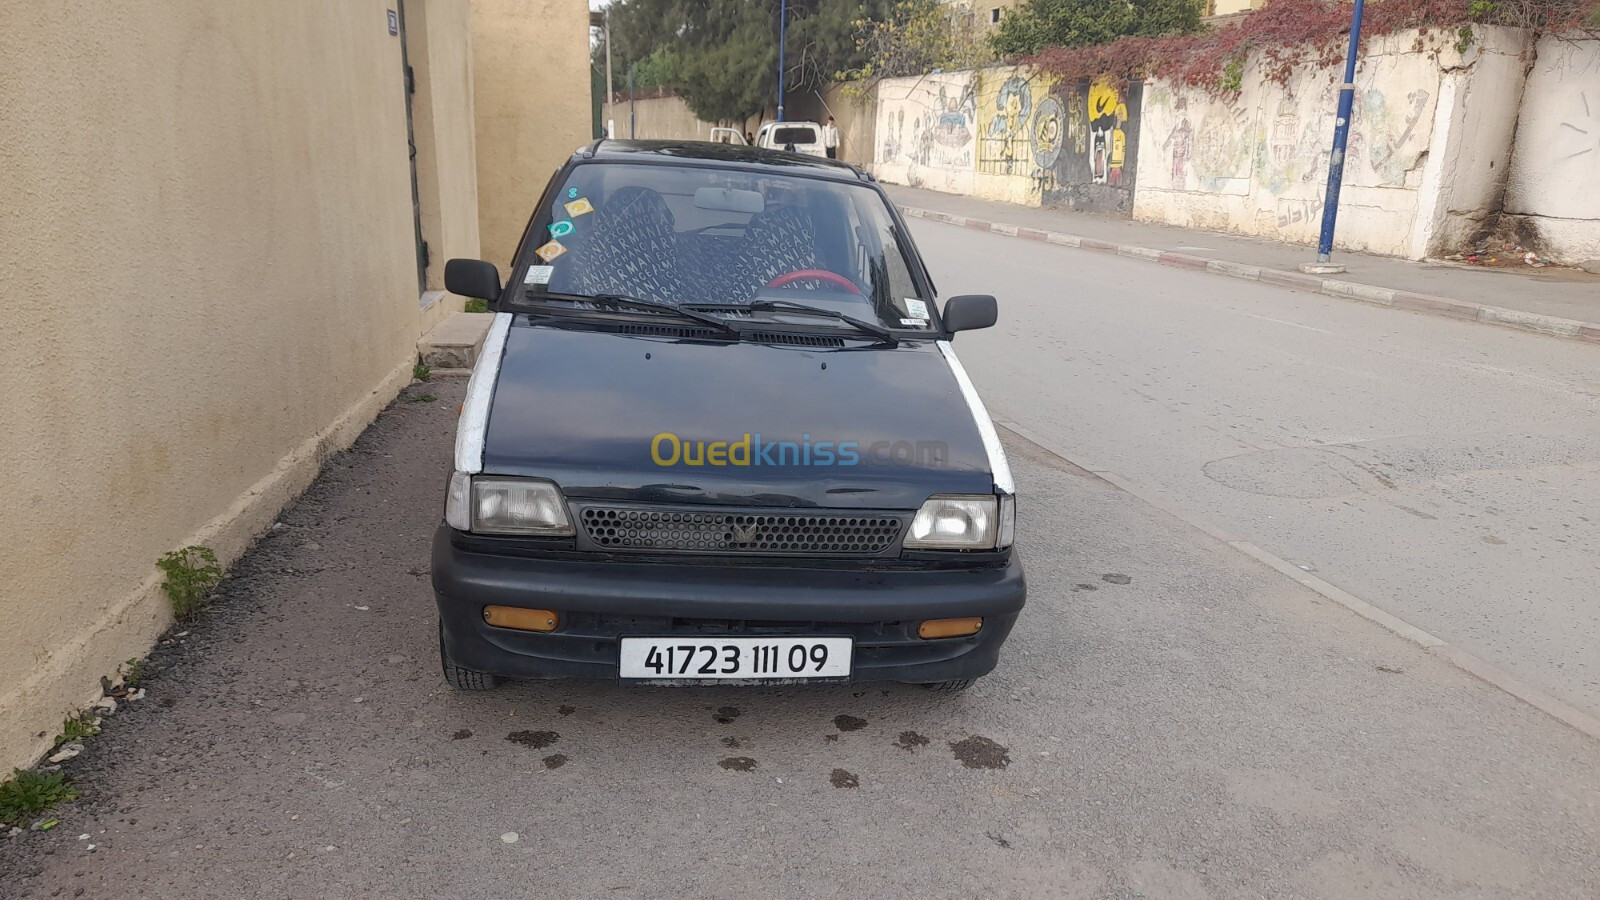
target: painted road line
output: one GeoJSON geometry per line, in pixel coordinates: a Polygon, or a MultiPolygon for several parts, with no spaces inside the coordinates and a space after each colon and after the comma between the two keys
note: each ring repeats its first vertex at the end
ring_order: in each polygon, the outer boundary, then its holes
{"type": "Polygon", "coordinates": [[[1275,570],[1308,589],[1522,701],[1590,737],[1600,740],[1600,719],[1555,697],[1534,685],[1330,583],[1180,507],[1160,494],[1053,446],[1050,442],[1007,418],[997,416],[992,419],[999,430],[1096,477],[1131,496],[1275,570]]]}

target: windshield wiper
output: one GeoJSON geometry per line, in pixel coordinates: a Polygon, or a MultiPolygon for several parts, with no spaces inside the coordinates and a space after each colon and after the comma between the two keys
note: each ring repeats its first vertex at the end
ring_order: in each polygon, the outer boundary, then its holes
{"type": "Polygon", "coordinates": [[[589,295],[552,292],[536,293],[530,290],[524,295],[529,299],[551,299],[575,302],[587,302],[602,306],[647,310],[669,314],[700,323],[726,334],[737,336],[740,330],[725,319],[662,302],[620,294],[608,293],[589,295]]]}
{"type": "Polygon", "coordinates": [[[844,322],[863,332],[877,337],[879,341],[890,346],[898,346],[899,340],[896,335],[886,327],[847,315],[830,309],[787,301],[771,300],[758,300],[750,303],[745,308],[752,311],[775,311],[824,316],[844,322]]]}

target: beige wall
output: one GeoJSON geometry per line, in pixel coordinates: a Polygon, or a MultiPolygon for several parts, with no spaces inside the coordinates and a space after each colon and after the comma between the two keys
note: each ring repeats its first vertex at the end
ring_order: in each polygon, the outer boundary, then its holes
{"type": "MultiPolygon", "coordinates": [[[[408,61],[415,71],[416,92],[413,98],[413,126],[416,138],[419,196],[423,234],[429,245],[430,257],[426,278],[429,291],[442,292],[444,261],[457,257],[475,257],[479,251],[479,222],[476,202],[466,202],[478,194],[475,148],[471,48],[469,43],[471,6],[468,0],[405,0],[408,61]],[[437,32],[439,40],[429,40],[437,32]]],[[[459,308],[459,298],[454,298],[453,308],[459,308]]]]}
{"type": "MultiPolygon", "coordinates": [[[[203,541],[230,561],[408,379],[416,338],[445,304],[419,310],[400,42],[388,33],[385,0],[284,0],[268,3],[150,0],[121,4],[0,0],[0,357],[10,362],[0,454],[0,773],[31,760],[126,658],[142,655],[170,619],[153,564],[166,550],[203,541]]],[[[437,96],[465,97],[461,0],[411,0],[413,19],[426,19],[437,96]]],[[[451,187],[436,215],[450,245],[469,251],[472,197],[451,187]]],[[[438,185],[471,184],[459,170],[471,153],[458,140],[437,148],[438,185]]]]}
{"type": "Polygon", "coordinates": [[[588,8],[582,0],[472,0],[473,66],[480,235],[482,256],[506,268],[540,195],[555,168],[591,138],[588,8]]]}
{"type": "Polygon", "coordinates": [[[615,109],[618,138],[629,138],[631,129],[633,137],[643,140],[666,139],[709,140],[713,124],[698,120],[681,97],[671,95],[629,102],[625,99],[617,103],[615,109]]]}

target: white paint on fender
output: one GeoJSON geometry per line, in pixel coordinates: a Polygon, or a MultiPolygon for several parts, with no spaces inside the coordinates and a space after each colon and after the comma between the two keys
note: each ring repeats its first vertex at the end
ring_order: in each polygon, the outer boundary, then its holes
{"type": "Polygon", "coordinates": [[[1015,488],[1006,455],[992,420],[974,386],[948,341],[937,341],[937,345],[948,363],[966,401],[984,443],[995,486],[999,490],[1007,494],[1015,494],[1015,488]]]}
{"type": "Polygon", "coordinates": [[[484,447],[490,407],[512,319],[510,313],[496,313],[490,327],[468,383],[457,432],[454,463],[456,471],[471,474],[480,473],[483,469],[484,447]]]}

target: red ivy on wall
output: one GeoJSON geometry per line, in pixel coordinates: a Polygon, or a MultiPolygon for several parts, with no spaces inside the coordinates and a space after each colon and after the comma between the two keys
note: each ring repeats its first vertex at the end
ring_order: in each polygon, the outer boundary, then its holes
{"type": "MultiPolygon", "coordinates": [[[[1103,77],[1120,81],[1161,78],[1218,93],[1237,91],[1249,54],[1258,51],[1266,78],[1284,85],[1298,68],[1337,65],[1343,58],[1348,39],[1352,4],[1335,0],[1270,0],[1266,6],[1235,23],[1193,35],[1157,38],[1126,37],[1104,44],[1074,48],[1050,48],[1020,62],[1067,81],[1103,77]]],[[[1600,24],[1600,0],[1376,0],[1365,5],[1362,39],[1409,30],[1444,33],[1463,50],[1472,40],[1471,24],[1505,24],[1547,30],[1590,27],[1600,24]]],[[[1426,49],[1419,35],[1417,51],[1426,49]]]]}

